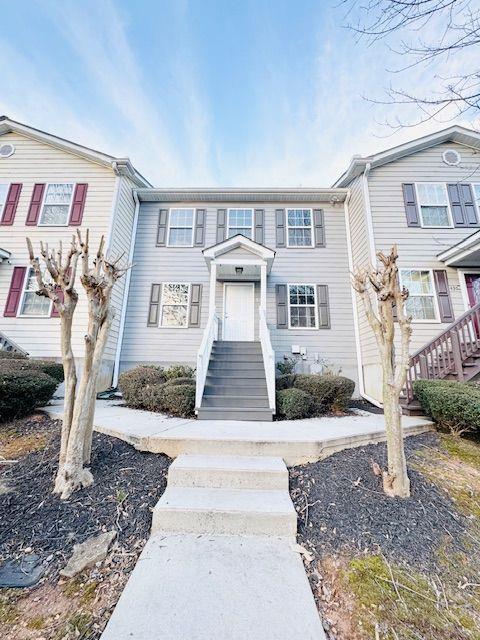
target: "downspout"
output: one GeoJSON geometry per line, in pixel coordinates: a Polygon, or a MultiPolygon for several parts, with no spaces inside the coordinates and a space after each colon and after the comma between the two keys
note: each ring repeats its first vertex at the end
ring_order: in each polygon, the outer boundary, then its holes
{"type": "Polygon", "coordinates": [[[371,167],[371,163],[367,163],[362,176],[362,185],[365,208],[369,247],[370,253],[370,260],[372,265],[376,265],[376,253],[374,235],[372,215],[368,183],[368,179],[371,167]]]}
{"type": "MultiPolygon", "coordinates": [[[[381,407],[380,403],[365,392],[365,388],[361,352],[361,345],[359,329],[359,323],[356,293],[350,283],[350,287],[353,315],[357,365],[357,372],[360,395],[365,399],[376,406],[381,407]]],[[[344,205],[345,215],[345,221],[347,240],[347,250],[349,270],[350,274],[353,274],[354,270],[351,237],[351,232],[349,214],[349,204],[351,197],[351,191],[349,190],[346,197],[344,205]]]]}
{"type": "MultiPolygon", "coordinates": [[[[112,386],[117,388],[118,382],[121,352],[124,334],[125,323],[131,278],[132,268],[129,268],[126,274],[126,280],[122,304],[119,331],[116,349],[113,376],[112,386]]],[[[135,204],[135,208],[131,242],[129,251],[128,264],[131,265],[133,260],[139,212],[140,203],[136,188],[132,193],[135,204]]]]}

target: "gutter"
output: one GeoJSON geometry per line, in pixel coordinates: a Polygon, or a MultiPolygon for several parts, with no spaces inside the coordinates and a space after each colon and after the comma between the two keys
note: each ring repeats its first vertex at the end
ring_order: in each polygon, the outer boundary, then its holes
{"type": "MultiPolygon", "coordinates": [[[[118,383],[121,352],[123,341],[126,315],[130,286],[132,268],[129,268],[126,274],[126,280],[123,298],[118,336],[115,357],[113,375],[112,387],[117,387],[118,383]]],[[[128,264],[131,265],[133,259],[135,244],[138,223],[139,209],[140,203],[136,189],[132,193],[135,204],[134,220],[133,222],[131,242],[129,251],[128,264]]]]}

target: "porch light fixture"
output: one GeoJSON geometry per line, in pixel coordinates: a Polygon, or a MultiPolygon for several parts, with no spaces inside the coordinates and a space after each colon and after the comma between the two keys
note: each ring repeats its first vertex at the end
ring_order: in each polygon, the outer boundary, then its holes
{"type": "Polygon", "coordinates": [[[235,267],[235,271],[237,275],[242,275],[243,273],[243,267],[235,267]]]}

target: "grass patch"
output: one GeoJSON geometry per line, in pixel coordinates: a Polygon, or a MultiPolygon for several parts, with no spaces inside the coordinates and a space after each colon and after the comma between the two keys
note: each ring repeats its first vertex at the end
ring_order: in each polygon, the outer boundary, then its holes
{"type": "Polygon", "coordinates": [[[54,640],[63,640],[66,638],[74,638],[80,640],[87,638],[91,630],[93,622],[92,614],[85,612],[77,612],[70,617],[62,627],[58,630],[53,639],[54,640]]]}
{"type": "Polygon", "coordinates": [[[42,434],[19,435],[11,431],[7,437],[2,436],[0,440],[0,456],[2,456],[8,460],[15,460],[30,453],[44,449],[48,438],[42,434]]]}
{"type": "Polygon", "coordinates": [[[27,629],[28,628],[32,630],[40,630],[44,628],[46,623],[46,622],[45,618],[41,616],[37,616],[28,621],[27,625],[27,629]]]}
{"type": "Polygon", "coordinates": [[[448,435],[441,435],[441,448],[451,456],[479,470],[480,472],[480,445],[467,439],[448,435]]]}
{"type": "Polygon", "coordinates": [[[0,624],[12,624],[18,619],[19,613],[16,605],[16,601],[19,596],[13,589],[2,589],[0,592],[0,624]]]}
{"type": "Polygon", "coordinates": [[[389,563],[381,556],[374,555],[352,559],[343,571],[341,578],[344,586],[354,597],[354,614],[357,619],[359,628],[365,633],[365,637],[386,640],[416,640],[420,638],[424,640],[476,640],[480,638],[478,613],[479,599],[473,596],[471,587],[462,589],[449,579],[454,577],[447,575],[428,577],[409,568],[408,570],[389,563]]]}

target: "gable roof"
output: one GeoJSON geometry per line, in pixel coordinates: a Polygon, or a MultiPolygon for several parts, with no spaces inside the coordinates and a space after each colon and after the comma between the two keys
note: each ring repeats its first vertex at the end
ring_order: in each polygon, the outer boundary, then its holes
{"type": "Polygon", "coordinates": [[[347,187],[351,181],[359,175],[364,172],[369,164],[371,169],[387,164],[401,158],[446,142],[453,142],[474,148],[480,150],[480,133],[476,131],[457,125],[454,125],[435,133],[424,136],[369,156],[353,156],[348,168],[337,180],[332,187],[347,187]]]}
{"type": "Polygon", "coordinates": [[[101,165],[111,168],[116,175],[123,175],[128,177],[135,183],[137,187],[149,187],[153,186],[133,167],[129,158],[118,158],[92,149],[13,120],[4,115],[0,117],[0,136],[13,132],[47,144],[53,147],[73,154],[101,165]]]}

